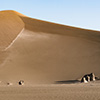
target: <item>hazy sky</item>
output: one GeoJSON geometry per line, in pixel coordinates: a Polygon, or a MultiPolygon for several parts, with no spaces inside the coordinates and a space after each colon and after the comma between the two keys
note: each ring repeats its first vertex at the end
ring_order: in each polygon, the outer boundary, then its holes
{"type": "Polygon", "coordinates": [[[59,23],[72,26],[80,27],[90,29],[96,30],[100,30],[100,0],[1,0],[0,3],[0,10],[15,10],[21,13],[31,17],[34,18],[50,21],[57,23],[59,23]]]}

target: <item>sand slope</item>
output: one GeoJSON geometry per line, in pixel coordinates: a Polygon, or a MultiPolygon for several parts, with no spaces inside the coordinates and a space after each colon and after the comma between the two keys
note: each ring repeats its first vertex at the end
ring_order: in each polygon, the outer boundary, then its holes
{"type": "Polygon", "coordinates": [[[22,29],[24,28],[24,24],[22,20],[15,14],[14,13],[13,11],[1,11],[0,14],[0,64],[3,63],[8,54],[4,49],[6,49],[13,41],[17,36],[22,29]]]}
{"type": "Polygon", "coordinates": [[[19,33],[24,27],[24,24],[22,20],[15,14],[14,13],[13,11],[1,11],[0,14],[0,49],[2,45],[4,48],[4,46],[8,46],[16,37],[19,33]]]}
{"type": "Polygon", "coordinates": [[[3,18],[1,19],[1,14],[0,16],[0,20],[4,20],[5,21],[2,21],[3,25],[0,25],[0,30],[5,29],[5,30],[4,34],[1,30],[0,34],[0,38],[3,37],[0,40],[0,48],[5,45],[5,47],[2,51],[0,58],[1,59],[3,59],[0,66],[1,66],[0,71],[0,79],[6,81],[16,81],[22,79],[28,82],[36,84],[39,83],[55,83],[56,81],[69,80],[78,79],[84,75],[84,74],[93,72],[98,76],[100,77],[99,71],[100,59],[100,32],[98,31],[94,31],[77,28],[52,23],[34,19],[25,16],[14,11],[2,11],[4,12],[0,12],[2,14],[7,15],[8,20],[7,20],[3,18]],[[7,38],[3,35],[5,35],[8,34],[7,38]],[[11,28],[10,30],[9,26],[10,24],[11,28]],[[4,57],[5,53],[7,55],[4,57]],[[11,42],[14,41],[13,43],[11,42]]]}

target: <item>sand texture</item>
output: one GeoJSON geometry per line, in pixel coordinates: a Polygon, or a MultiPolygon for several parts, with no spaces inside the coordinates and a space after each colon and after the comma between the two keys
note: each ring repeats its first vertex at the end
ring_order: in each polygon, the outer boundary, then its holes
{"type": "Polygon", "coordinates": [[[99,80],[94,82],[84,83],[80,83],[80,79],[86,74],[93,73],[100,78],[100,31],[96,31],[78,28],[53,23],[39,20],[32,18],[30,18],[26,16],[15,11],[9,10],[7,11],[0,11],[0,100],[100,100],[100,82],[99,80]],[[20,86],[18,82],[23,79],[25,84],[20,86]]]}
{"type": "Polygon", "coordinates": [[[13,83],[21,79],[25,81],[26,83],[39,84],[47,84],[47,83],[51,84],[55,83],[59,81],[68,80],[77,80],[79,79],[85,74],[93,72],[94,73],[99,77],[100,77],[100,71],[99,73],[100,65],[100,33],[99,31],[95,31],[78,28],[62,25],[48,22],[30,18],[19,13],[14,11],[1,11],[0,14],[0,80],[3,81],[9,81],[13,83]]]}
{"type": "Polygon", "coordinates": [[[85,83],[79,84],[55,84],[47,85],[49,84],[41,85],[37,85],[31,86],[33,85],[23,86],[0,86],[0,100],[100,100],[100,82],[94,82],[96,83],[83,84],[85,83]]]}

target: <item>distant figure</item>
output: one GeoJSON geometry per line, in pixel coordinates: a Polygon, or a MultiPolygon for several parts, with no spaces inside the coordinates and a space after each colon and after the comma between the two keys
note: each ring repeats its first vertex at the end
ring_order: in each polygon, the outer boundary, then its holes
{"type": "Polygon", "coordinates": [[[24,85],[24,81],[22,80],[20,80],[19,83],[19,85],[24,85]]]}
{"type": "Polygon", "coordinates": [[[91,74],[87,74],[82,77],[81,82],[87,83],[86,82],[87,80],[87,82],[91,81],[95,81],[96,79],[96,78],[94,74],[95,73],[89,73],[91,74]]]}

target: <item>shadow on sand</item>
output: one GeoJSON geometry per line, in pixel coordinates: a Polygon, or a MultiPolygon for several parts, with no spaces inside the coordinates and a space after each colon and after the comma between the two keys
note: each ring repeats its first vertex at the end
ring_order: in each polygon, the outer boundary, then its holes
{"type": "Polygon", "coordinates": [[[80,81],[78,80],[65,80],[61,81],[57,81],[54,83],[59,84],[69,84],[80,83],[80,81]]]}

